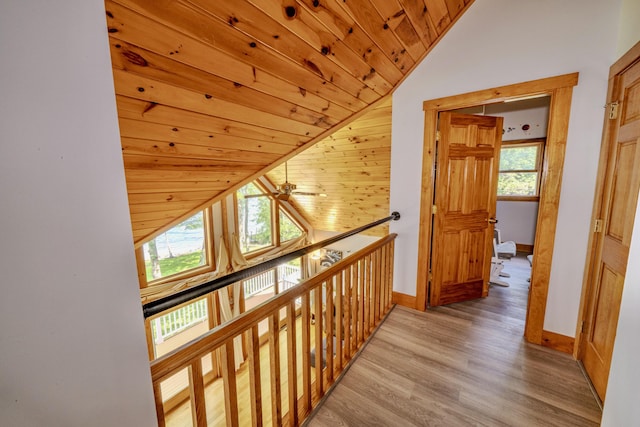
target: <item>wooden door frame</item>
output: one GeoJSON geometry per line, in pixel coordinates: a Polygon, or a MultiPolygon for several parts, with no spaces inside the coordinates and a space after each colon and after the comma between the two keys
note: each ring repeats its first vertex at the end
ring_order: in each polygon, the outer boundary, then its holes
{"type": "MultiPolygon", "coordinates": [[[[584,352],[584,336],[588,329],[583,331],[583,323],[588,321],[588,305],[594,291],[592,278],[593,261],[597,253],[596,236],[594,232],[590,232],[588,241],[581,296],[579,308],[578,321],[576,328],[575,343],[573,355],[575,359],[582,360],[584,352]]],[[[612,125],[612,120],[608,119],[607,109],[603,117],[604,123],[601,148],[598,167],[595,196],[593,205],[590,230],[593,231],[596,219],[602,218],[602,198],[604,190],[605,177],[611,146],[616,141],[617,127],[612,125]]],[[[616,95],[614,91],[616,77],[636,62],[640,56],[640,41],[610,67],[607,94],[607,103],[613,102],[616,95]]],[[[618,123],[614,119],[613,124],[618,123]]]]}
{"type": "Polygon", "coordinates": [[[541,181],[539,205],[535,238],[535,248],[524,335],[527,341],[542,345],[544,321],[554,244],[563,169],[573,88],[578,82],[578,72],[558,76],[425,101],[422,106],[425,113],[419,235],[416,309],[423,311],[427,308],[427,294],[432,232],[432,212],[437,118],[439,112],[444,111],[496,103],[511,99],[539,95],[550,95],[549,118],[541,181]]]}

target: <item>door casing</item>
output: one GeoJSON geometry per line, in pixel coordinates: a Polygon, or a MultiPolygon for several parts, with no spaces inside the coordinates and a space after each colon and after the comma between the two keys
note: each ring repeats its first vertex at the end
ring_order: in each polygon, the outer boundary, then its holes
{"type": "Polygon", "coordinates": [[[563,168],[573,87],[578,84],[578,72],[563,75],[426,101],[422,104],[425,115],[420,214],[420,221],[416,294],[416,309],[423,311],[427,308],[428,285],[429,281],[432,228],[431,216],[432,212],[435,160],[436,131],[438,112],[502,102],[506,100],[538,95],[550,95],[549,121],[547,132],[547,143],[544,155],[539,204],[535,238],[535,249],[524,334],[526,341],[542,345],[544,321],[554,245],[563,168]]]}

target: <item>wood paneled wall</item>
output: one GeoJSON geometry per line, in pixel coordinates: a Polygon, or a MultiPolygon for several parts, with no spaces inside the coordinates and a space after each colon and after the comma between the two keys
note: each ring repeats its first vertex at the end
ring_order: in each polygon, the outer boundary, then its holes
{"type": "MultiPolygon", "coordinates": [[[[291,200],[296,209],[304,215],[314,229],[333,231],[346,231],[366,224],[389,215],[391,128],[391,98],[342,129],[287,161],[289,181],[296,184],[299,191],[323,193],[328,197],[306,196],[294,196],[291,200]]],[[[285,177],[284,166],[279,166],[266,175],[274,182],[283,182],[285,177]]],[[[370,230],[364,234],[382,236],[388,234],[388,224],[370,230]]]]}

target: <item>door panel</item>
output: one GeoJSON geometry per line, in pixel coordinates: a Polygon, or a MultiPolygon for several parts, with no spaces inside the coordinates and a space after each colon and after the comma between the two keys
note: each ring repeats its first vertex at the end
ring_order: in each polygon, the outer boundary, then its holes
{"type": "Polygon", "coordinates": [[[432,280],[430,286],[430,305],[434,306],[487,296],[492,249],[493,227],[487,219],[495,217],[498,166],[503,118],[445,113],[440,113],[440,131],[441,139],[438,143],[438,152],[435,194],[435,205],[432,260],[432,280]]]}
{"type": "Polygon", "coordinates": [[[602,189],[597,196],[600,208],[596,215],[603,223],[602,231],[595,236],[593,256],[589,261],[590,277],[589,290],[587,295],[586,334],[581,343],[582,362],[600,398],[604,401],[615,338],[629,249],[640,185],[640,64],[637,62],[614,78],[610,102],[619,99],[619,117],[611,123],[605,140],[606,148],[602,153],[608,157],[604,170],[599,171],[599,179],[603,180],[602,189]]]}

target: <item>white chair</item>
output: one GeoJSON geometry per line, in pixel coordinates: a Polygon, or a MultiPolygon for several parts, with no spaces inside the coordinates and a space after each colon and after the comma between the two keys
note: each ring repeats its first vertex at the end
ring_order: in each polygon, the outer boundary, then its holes
{"type": "Polygon", "coordinates": [[[500,230],[496,228],[494,231],[494,240],[496,240],[497,250],[494,256],[501,258],[510,258],[516,255],[516,243],[513,241],[509,241],[503,242],[501,238],[500,230]]]}
{"type": "Polygon", "coordinates": [[[503,266],[504,260],[497,257],[497,243],[496,239],[493,239],[493,255],[494,255],[491,259],[490,284],[505,287],[509,287],[508,283],[500,279],[500,277],[511,277],[506,273],[502,272],[504,265],[503,266]]]}

